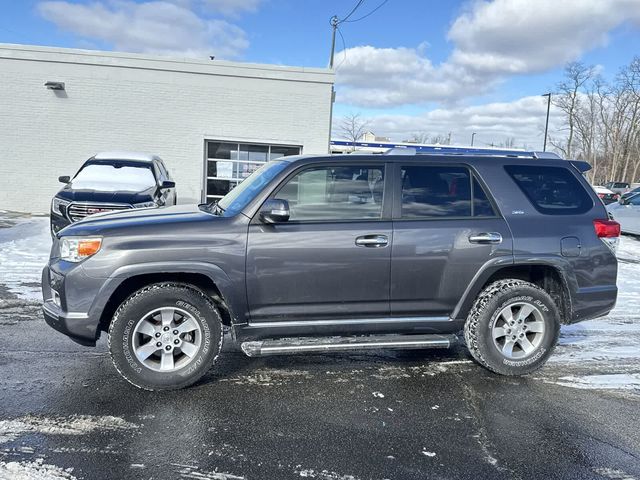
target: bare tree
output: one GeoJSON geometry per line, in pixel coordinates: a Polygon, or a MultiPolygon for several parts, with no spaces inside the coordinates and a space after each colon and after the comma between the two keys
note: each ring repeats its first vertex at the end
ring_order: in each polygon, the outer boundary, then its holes
{"type": "Polygon", "coordinates": [[[593,69],[578,63],[568,64],[565,70],[565,79],[558,84],[558,92],[554,98],[554,103],[564,114],[566,127],[560,133],[550,137],[551,143],[567,157],[582,158],[593,166],[588,178],[594,183],[604,183],[608,181],[638,182],[640,173],[640,57],[635,57],[629,65],[623,67],[612,82],[607,82],[595,75],[593,69]]]}
{"type": "Polygon", "coordinates": [[[552,97],[552,103],[558,108],[565,113],[566,121],[568,132],[566,142],[557,142],[554,146],[562,151],[566,158],[571,158],[575,131],[576,115],[580,102],[580,91],[584,84],[595,75],[593,66],[587,66],[580,62],[571,62],[566,65],[564,74],[565,79],[558,83],[556,87],[557,92],[552,97]]]}
{"type": "Polygon", "coordinates": [[[424,144],[429,142],[429,138],[430,138],[428,133],[423,131],[424,132],[416,132],[412,134],[408,140],[405,140],[406,143],[411,143],[424,144]]]}
{"type": "Polygon", "coordinates": [[[363,119],[359,113],[351,113],[341,118],[339,129],[340,133],[347,141],[351,143],[354,150],[355,150],[355,143],[361,139],[361,138],[366,132],[369,127],[369,121],[363,119]]]}

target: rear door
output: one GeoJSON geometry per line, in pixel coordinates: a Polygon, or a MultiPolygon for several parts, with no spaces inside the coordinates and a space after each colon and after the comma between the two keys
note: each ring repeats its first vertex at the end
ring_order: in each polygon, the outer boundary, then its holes
{"type": "Polygon", "coordinates": [[[266,224],[254,217],[249,228],[246,265],[247,293],[252,323],[324,320],[335,322],[356,318],[389,318],[389,278],[392,235],[390,212],[391,203],[386,203],[385,187],[386,171],[384,162],[354,163],[342,162],[338,165],[327,165],[304,167],[288,178],[271,197],[289,201],[290,217],[288,221],[275,224],[266,224]]]}
{"type": "Polygon", "coordinates": [[[502,257],[509,261],[512,256],[512,240],[509,228],[488,196],[485,187],[477,175],[468,166],[460,164],[437,165],[430,162],[409,162],[396,165],[397,191],[393,214],[393,237],[391,275],[391,316],[444,317],[453,311],[458,301],[478,270],[488,261],[502,257]]]}

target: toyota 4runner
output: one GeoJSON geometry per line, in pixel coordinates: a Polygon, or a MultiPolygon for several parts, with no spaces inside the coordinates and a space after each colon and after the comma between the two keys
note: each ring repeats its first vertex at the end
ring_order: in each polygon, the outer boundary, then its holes
{"type": "Polygon", "coordinates": [[[501,375],[525,375],[543,366],[557,343],[560,325],[606,315],[615,305],[617,264],[613,248],[621,229],[581,174],[585,163],[529,155],[511,156],[458,155],[389,155],[367,156],[298,156],[270,161],[215,204],[124,211],[90,217],[56,233],[49,262],[43,271],[44,315],[47,323],[83,345],[94,346],[101,332],[107,332],[113,363],[124,378],[138,387],[151,390],[181,388],[194,383],[209,370],[220,353],[225,330],[248,356],[377,348],[407,348],[451,347],[461,331],[475,361],[501,375]]]}

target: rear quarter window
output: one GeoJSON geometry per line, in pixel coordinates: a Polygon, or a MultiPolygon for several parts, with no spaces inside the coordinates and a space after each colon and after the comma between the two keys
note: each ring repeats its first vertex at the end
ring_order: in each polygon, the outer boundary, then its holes
{"type": "Polygon", "coordinates": [[[587,191],[569,169],[561,167],[511,165],[504,168],[536,209],[541,213],[548,215],[572,215],[585,213],[593,207],[594,203],[587,191]]]}

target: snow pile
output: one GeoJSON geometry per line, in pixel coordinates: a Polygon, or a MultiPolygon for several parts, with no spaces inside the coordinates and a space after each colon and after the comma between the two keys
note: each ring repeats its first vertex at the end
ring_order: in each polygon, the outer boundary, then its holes
{"type": "Polygon", "coordinates": [[[18,298],[29,301],[41,301],[41,290],[40,285],[42,269],[48,260],[51,246],[51,237],[49,231],[49,219],[45,217],[31,218],[12,218],[10,222],[4,215],[0,213],[0,223],[9,222],[10,228],[0,228],[0,283],[7,287],[11,293],[15,294],[18,298]]]}
{"type": "Polygon", "coordinates": [[[0,444],[11,441],[24,434],[35,433],[61,435],[80,435],[92,433],[94,431],[109,431],[135,429],[139,426],[126,421],[120,417],[106,416],[73,415],[69,417],[43,417],[27,416],[11,420],[0,420],[0,444]]]}
{"type": "Polygon", "coordinates": [[[0,461],[0,480],[74,480],[77,478],[71,474],[73,468],[63,469],[54,465],[43,464],[43,459],[38,459],[34,462],[6,462],[0,461]]]}

